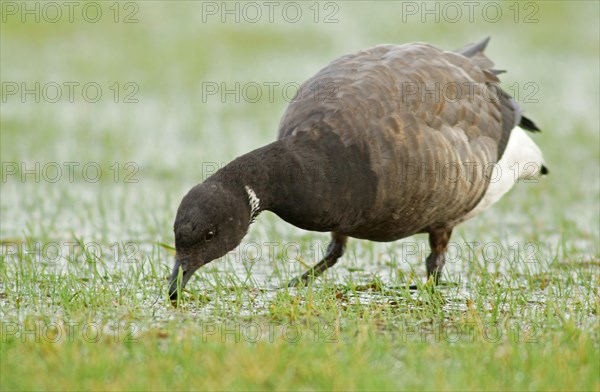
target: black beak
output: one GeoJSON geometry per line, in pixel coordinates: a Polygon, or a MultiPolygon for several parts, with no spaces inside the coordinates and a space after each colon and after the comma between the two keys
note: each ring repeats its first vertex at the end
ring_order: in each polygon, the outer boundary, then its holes
{"type": "Polygon", "coordinates": [[[171,301],[176,301],[179,296],[179,290],[177,289],[183,290],[183,289],[189,280],[194,271],[188,269],[187,262],[177,258],[171,275],[169,286],[169,297],[171,301]],[[179,279],[179,273],[180,269],[182,273],[180,281],[179,279]]]}

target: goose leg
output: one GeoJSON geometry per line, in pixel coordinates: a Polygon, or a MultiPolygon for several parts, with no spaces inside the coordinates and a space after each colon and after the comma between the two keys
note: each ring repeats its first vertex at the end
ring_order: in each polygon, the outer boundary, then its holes
{"type": "Polygon", "coordinates": [[[310,269],[301,276],[293,279],[289,282],[288,287],[297,287],[300,283],[307,284],[313,281],[316,277],[320,276],[323,272],[335,264],[339,258],[343,255],[347,241],[347,236],[339,233],[331,232],[332,239],[330,243],[329,243],[325,257],[312,268],[310,269]]]}
{"type": "Polygon", "coordinates": [[[438,227],[430,230],[429,233],[429,243],[431,248],[431,252],[426,261],[428,277],[433,277],[434,283],[437,285],[445,263],[445,253],[447,249],[450,237],[452,232],[452,228],[442,227],[438,227]]]}

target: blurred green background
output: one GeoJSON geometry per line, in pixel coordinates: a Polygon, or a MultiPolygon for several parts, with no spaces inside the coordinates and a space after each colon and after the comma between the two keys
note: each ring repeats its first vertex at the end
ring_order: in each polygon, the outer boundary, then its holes
{"type": "MultiPolygon", "coordinates": [[[[204,2],[197,1],[85,2],[0,2],[1,155],[0,224],[0,307],[3,389],[187,389],[196,384],[209,389],[396,389],[400,387],[455,390],[476,389],[597,389],[600,168],[599,3],[595,1],[417,2],[408,1],[204,2]],[[534,261],[486,263],[479,254],[472,263],[468,256],[446,265],[451,285],[440,299],[425,292],[392,291],[401,284],[424,280],[424,250],[405,260],[401,241],[385,244],[351,240],[345,258],[312,289],[297,292],[272,289],[304,265],[265,258],[255,264],[217,261],[199,271],[188,286],[190,299],[181,311],[172,309],[163,294],[173,255],[158,243],[173,245],[172,226],[178,204],[188,189],[237,156],[275,140],[280,118],[297,86],[335,58],[376,44],[424,41],[451,51],[491,35],[487,54],[504,73],[501,82],[543,131],[531,136],[544,152],[551,174],[537,183],[519,184],[491,210],[457,227],[452,241],[495,243],[510,251],[515,244],[525,254],[534,243],[534,261]],[[208,344],[199,338],[204,321],[244,323],[247,319],[273,322],[280,327],[300,320],[306,334],[315,320],[337,325],[338,345],[312,344],[309,338],[298,343],[223,344],[216,335],[208,344]],[[403,322],[425,329],[433,322],[448,319],[460,326],[501,321],[503,334],[513,330],[508,321],[538,326],[539,345],[507,340],[496,346],[484,340],[407,345],[395,335],[403,322]],[[3,326],[31,326],[39,322],[97,322],[104,328],[131,321],[138,326],[139,344],[114,344],[109,338],[94,346],[79,337],[72,345],[26,342],[3,326]],[[52,263],[26,251],[40,244],[72,242],[101,244],[102,258],[85,253],[82,262],[52,263]],[[113,255],[114,245],[134,244],[133,263],[113,255]],[[23,244],[25,250],[7,256],[7,248],[23,244]]],[[[328,234],[304,232],[265,212],[254,223],[243,243],[298,241],[304,251],[328,240],[328,234]]],[[[410,239],[426,249],[426,236],[410,239]]]]}
{"type": "MultiPolygon", "coordinates": [[[[2,84],[1,135],[2,174],[1,237],[38,236],[64,237],[73,232],[91,239],[171,240],[171,224],[179,201],[186,190],[212,172],[215,167],[275,139],[279,119],[297,86],[337,56],[377,44],[425,41],[451,51],[487,36],[493,37],[486,52],[499,69],[507,69],[501,84],[514,95],[529,116],[544,130],[533,138],[543,149],[552,175],[538,184],[517,187],[491,212],[462,226],[467,230],[491,224],[505,231],[545,232],[549,241],[556,243],[566,229],[581,251],[597,251],[599,179],[599,38],[598,3],[585,1],[448,3],[440,2],[349,1],[333,2],[191,2],[187,1],[103,2],[77,2],[71,8],[56,2],[2,2],[1,73],[2,84]],[[40,181],[20,170],[35,170],[39,162],[40,181]],[[73,182],[69,180],[67,162],[75,162],[73,182]],[[63,170],[57,182],[45,181],[56,176],[56,164],[63,170]],[[96,166],[102,167],[102,175],[95,175],[96,166]],[[138,182],[124,182],[127,175],[138,182]]],[[[281,228],[292,236],[299,232],[284,224],[281,228]]]]}

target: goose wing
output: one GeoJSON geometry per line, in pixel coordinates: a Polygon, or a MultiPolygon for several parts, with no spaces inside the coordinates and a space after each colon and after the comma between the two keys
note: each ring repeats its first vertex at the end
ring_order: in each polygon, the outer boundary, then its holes
{"type": "MultiPolygon", "coordinates": [[[[347,146],[357,147],[368,155],[370,168],[377,179],[376,201],[371,211],[372,222],[382,222],[391,214],[402,221],[402,233],[415,233],[436,225],[443,225],[457,220],[475,207],[486,191],[491,168],[502,156],[512,129],[520,123],[534,124],[522,116],[514,100],[497,85],[499,72],[492,69],[493,64],[483,53],[487,40],[454,52],[444,51],[428,44],[381,45],[336,59],[304,83],[282,117],[278,139],[305,135],[324,138],[334,134],[347,146]]],[[[389,226],[381,228],[382,232],[389,231],[389,226]]],[[[373,237],[373,227],[368,235],[373,237]]]]}

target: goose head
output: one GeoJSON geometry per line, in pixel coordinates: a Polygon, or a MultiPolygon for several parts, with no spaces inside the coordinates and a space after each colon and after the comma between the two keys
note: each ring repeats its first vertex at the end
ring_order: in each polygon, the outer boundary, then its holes
{"type": "Polygon", "coordinates": [[[253,212],[248,200],[248,195],[242,190],[236,190],[218,182],[206,182],[196,186],[189,191],[183,199],[177,211],[174,227],[176,258],[169,285],[169,296],[171,300],[177,300],[179,293],[179,289],[183,289],[195,271],[202,266],[225,255],[239,245],[247,231],[251,220],[253,212]],[[181,281],[178,280],[181,271],[181,281]]]}

